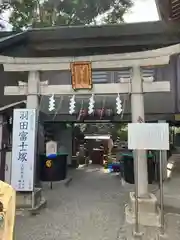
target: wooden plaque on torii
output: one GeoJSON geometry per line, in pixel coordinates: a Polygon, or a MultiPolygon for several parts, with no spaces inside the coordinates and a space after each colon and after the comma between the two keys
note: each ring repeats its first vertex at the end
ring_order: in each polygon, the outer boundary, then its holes
{"type": "Polygon", "coordinates": [[[76,63],[71,63],[71,67],[72,81],[72,86],[74,90],[87,89],[92,89],[92,66],[91,62],[74,62],[76,63]]]}

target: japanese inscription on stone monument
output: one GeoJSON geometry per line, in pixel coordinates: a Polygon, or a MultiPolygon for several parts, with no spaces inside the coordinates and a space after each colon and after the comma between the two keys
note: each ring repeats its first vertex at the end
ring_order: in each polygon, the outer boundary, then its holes
{"type": "Polygon", "coordinates": [[[32,191],[33,189],[34,172],[35,150],[36,123],[36,111],[33,109],[15,109],[14,112],[13,130],[12,161],[12,167],[11,184],[15,189],[17,191],[32,191]]]}

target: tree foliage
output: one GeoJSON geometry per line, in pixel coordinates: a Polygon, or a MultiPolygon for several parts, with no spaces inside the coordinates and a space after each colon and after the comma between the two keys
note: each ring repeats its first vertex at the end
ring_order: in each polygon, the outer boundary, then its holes
{"type": "Polygon", "coordinates": [[[13,0],[11,1],[4,1],[10,3],[5,3],[0,5],[1,13],[10,9],[11,15],[9,20],[12,25],[14,30],[22,30],[31,27],[43,27],[65,25],[80,25],[97,24],[97,16],[102,16],[102,23],[118,23],[123,21],[123,16],[132,5],[132,0],[13,0]]]}

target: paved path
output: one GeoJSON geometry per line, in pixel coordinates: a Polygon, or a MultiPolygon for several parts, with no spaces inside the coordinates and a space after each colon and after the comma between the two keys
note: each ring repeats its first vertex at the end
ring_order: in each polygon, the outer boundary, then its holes
{"type": "Polygon", "coordinates": [[[28,216],[17,216],[15,232],[16,240],[93,240],[116,240],[123,239],[123,229],[122,229],[124,221],[124,204],[127,202],[128,194],[121,185],[118,177],[113,175],[104,173],[98,169],[91,167],[83,169],[76,170],[72,181],[68,187],[66,187],[61,184],[55,183],[53,190],[49,190],[46,185],[45,196],[48,201],[48,205],[46,209],[42,211],[39,215],[30,217],[28,216]]]}

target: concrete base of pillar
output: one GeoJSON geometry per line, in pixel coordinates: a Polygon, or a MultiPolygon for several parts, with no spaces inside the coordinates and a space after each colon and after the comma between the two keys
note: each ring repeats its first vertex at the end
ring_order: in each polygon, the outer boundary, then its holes
{"type": "MultiPolygon", "coordinates": [[[[149,194],[149,198],[143,198],[138,200],[139,206],[138,204],[139,216],[139,221],[140,225],[149,226],[154,226],[159,227],[160,225],[160,211],[157,205],[157,201],[156,197],[152,194],[149,194]]],[[[134,224],[135,222],[135,195],[132,191],[130,194],[130,202],[125,208],[126,219],[127,223],[134,224]]]]}
{"type": "Polygon", "coordinates": [[[134,231],[133,236],[134,240],[138,239],[136,240],[142,240],[144,235],[142,232],[137,233],[135,232],[134,231]]]}
{"type": "Polygon", "coordinates": [[[46,201],[42,195],[42,189],[40,188],[35,188],[34,192],[32,193],[17,193],[16,198],[16,208],[19,209],[25,209],[29,210],[32,214],[34,213],[46,205],[46,201]]]}
{"type": "Polygon", "coordinates": [[[158,240],[168,240],[170,238],[166,235],[159,235],[157,239],[158,240]]]}

